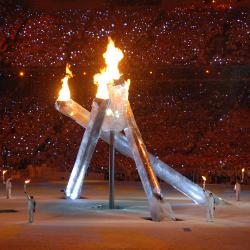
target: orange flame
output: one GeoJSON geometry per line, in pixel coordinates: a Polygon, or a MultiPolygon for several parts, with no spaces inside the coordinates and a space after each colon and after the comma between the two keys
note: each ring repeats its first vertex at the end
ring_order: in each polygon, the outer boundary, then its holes
{"type": "Polygon", "coordinates": [[[202,176],[203,181],[206,181],[206,177],[204,176],[202,176]]]}
{"type": "Polygon", "coordinates": [[[26,181],[25,179],[25,184],[31,183],[29,182],[32,180],[28,179],[26,181]]]}
{"type": "Polygon", "coordinates": [[[244,173],[245,169],[243,167],[241,171],[243,172],[241,173],[244,173]]]}
{"type": "Polygon", "coordinates": [[[3,170],[3,176],[7,171],[8,170],[3,170]]]}
{"type": "Polygon", "coordinates": [[[68,80],[73,77],[73,75],[70,69],[70,65],[68,63],[66,66],[66,73],[65,77],[61,80],[62,82],[62,87],[59,93],[58,101],[69,101],[71,97],[70,96],[70,92],[68,84],[68,80]]]}
{"type": "Polygon", "coordinates": [[[106,66],[105,68],[101,70],[101,73],[97,73],[94,77],[94,83],[98,85],[96,96],[98,98],[104,99],[108,99],[109,97],[108,88],[108,84],[113,84],[114,80],[118,80],[119,79],[121,75],[119,71],[118,65],[121,60],[124,56],[122,51],[118,48],[116,48],[114,43],[110,37],[106,52],[103,55],[103,56],[105,60],[106,66]]]}

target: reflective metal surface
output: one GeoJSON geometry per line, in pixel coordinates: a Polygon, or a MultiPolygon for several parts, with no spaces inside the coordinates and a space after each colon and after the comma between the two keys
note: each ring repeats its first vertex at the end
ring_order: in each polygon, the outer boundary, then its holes
{"type": "Polygon", "coordinates": [[[85,175],[88,168],[95,148],[97,143],[100,136],[102,124],[109,104],[109,100],[95,100],[92,105],[91,115],[90,116],[87,127],[83,136],[81,144],[78,153],[71,175],[66,189],[66,196],[72,199],[76,199],[80,198],[81,191],[85,175]]]}
{"type": "MultiPolygon", "coordinates": [[[[157,176],[191,199],[196,203],[202,205],[206,204],[207,199],[205,193],[202,188],[185,177],[163,162],[153,155],[149,154],[149,158],[156,176],[157,176]]],[[[78,104],[72,100],[66,102],[56,102],[56,109],[60,112],[76,121],[80,126],[86,127],[88,123],[90,115],[88,111],[78,104]]],[[[129,148],[128,144],[127,139],[123,134],[117,133],[115,142],[115,146],[116,150],[125,155],[133,159],[133,155],[129,148]]],[[[109,132],[102,131],[100,136],[105,142],[109,143],[109,132]]],[[[223,200],[216,196],[217,203],[223,202],[223,200]]]]}
{"type": "Polygon", "coordinates": [[[130,146],[136,165],[143,187],[149,201],[151,217],[153,221],[160,221],[168,216],[164,214],[163,203],[163,196],[161,193],[160,187],[157,179],[152,168],[146,148],[135,120],[130,106],[128,106],[127,115],[127,119],[128,127],[124,130],[126,136],[128,140],[128,145],[130,146]]]}

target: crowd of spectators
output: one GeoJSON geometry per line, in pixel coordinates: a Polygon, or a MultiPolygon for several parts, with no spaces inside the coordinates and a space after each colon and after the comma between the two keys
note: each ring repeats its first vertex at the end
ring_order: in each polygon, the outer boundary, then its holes
{"type": "Polygon", "coordinates": [[[125,65],[144,67],[148,65],[171,64],[189,65],[194,64],[242,64],[249,63],[250,31],[248,15],[250,10],[234,8],[229,5],[223,9],[218,9],[213,6],[206,5],[197,7],[193,6],[182,8],[176,8],[166,11],[159,6],[139,7],[127,7],[104,9],[82,10],[72,9],[51,13],[26,9],[19,5],[10,7],[0,2],[0,30],[1,38],[0,45],[2,49],[1,58],[7,64],[19,67],[50,66],[62,66],[67,62],[72,64],[93,65],[99,59],[106,45],[108,35],[113,38],[126,55],[125,65]]]}
{"type": "MultiPolygon", "coordinates": [[[[230,7],[220,10],[208,6],[202,7],[177,8],[167,12],[155,6],[147,8],[138,7],[130,8],[126,7],[102,10],[68,10],[51,14],[24,9],[20,4],[11,9],[8,5],[2,5],[0,9],[0,58],[2,65],[11,67],[6,71],[0,73],[0,142],[1,148],[0,165],[6,168],[23,169],[30,165],[46,165],[70,171],[74,163],[82,135],[84,131],[79,125],[55,111],[54,106],[66,62],[71,64],[74,72],[79,71],[70,82],[73,98],[89,109],[96,89],[92,81],[93,74],[99,71],[103,51],[106,47],[108,35],[114,38],[118,46],[124,51],[125,57],[121,69],[131,78],[130,99],[137,121],[148,150],[194,181],[200,181],[201,175],[207,175],[209,182],[233,182],[243,167],[248,171],[250,161],[249,150],[249,132],[250,116],[248,107],[249,103],[249,68],[243,65],[249,64],[250,28],[247,18],[248,10],[234,9],[230,7]],[[11,76],[19,74],[16,68],[24,71],[23,75],[16,79],[11,76]]],[[[99,141],[91,166],[90,171],[107,174],[108,156],[108,146],[104,143],[99,141]]],[[[118,154],[117,159],[117,178],[129,180],[138,179],[134,162],[118,154]]]]}

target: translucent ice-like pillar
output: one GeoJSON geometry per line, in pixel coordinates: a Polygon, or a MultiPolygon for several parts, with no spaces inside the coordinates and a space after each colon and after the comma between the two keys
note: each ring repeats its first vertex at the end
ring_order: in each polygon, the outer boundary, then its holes
{"type": "Polygon", "coordinates": [[[95,148],[98,140],[100,136],[102,124],[109,104],[109,100],[94,99],[96,100],[93,103],[91,112],[87,127],[83,136],[81,144],[78,153],[71,175],[66,189],[66,195],[68,198],[75,199],[80,198],[81,190],[84,178],[92,157],[95,148]]]}
{"type": "MultiPolygon", "coordinates": [[[[176,171],[168,165],[157,158],[151,154],[149,154],[151,164],[156,175],[157,176],[194,201],[196,203],[202,205],[206,204],[207,199],[205,194],[202,188],[198,185],[194,183],[187,178],[176,171]]],[[[90,115],[89,111],[88,111],[80,105],[72,100],[65,102],[56,102],[55,106],[58,111],[71,118],[74,120],[80,125],[86,128],[90,115]]],[[[130,149],[128,144],[127,139],[122,133],[116,135],[115,148],[121,153],[133,159],[133,155],[130,149]]],[[[102,131],[100,136],[105,142],[109,143],[109,132],[102,131]]],[[[223,200],[218,197],[217,198],[218,204],[223,200]]]]}
{"type": "MultiPolygon", "coordinates": [[[[163,196],[161,192],[159,184],[157,179],[152,168],[146,148],[145,144],[144,144],[139,130],[135,120],[130,106],[128,106],[127,117],[128,127],[124,130],[135,161],[139,175],[149,202],[152,220],[157,221],[161,221],[165,217],[167,217],[166,212],[163,205],[163,196]]],[[[171,219],[175,219],[174,217],[171,219]]]]}
{"type": "Polygon", "coordinates": [[[142,181],[143,185],[145,184],[144,190],[149,190],[145,192],[148,194],[152,192],[153,193],[149,195],[154,195],[157,199],[161,199],[163,198],[158,181],[154,173],[151,165],[146,147],[142,139],[142,137],[135,120],[134,117],[133,113],[130,106],[128,106],[127,117],[128,121],[128,126],[129,127],[125,128],[125,133],[128,140],[128,143],[130,147],[133,154],[134,159],[136,163],[137,169],[141,174],[140,176],[142,181]]]}

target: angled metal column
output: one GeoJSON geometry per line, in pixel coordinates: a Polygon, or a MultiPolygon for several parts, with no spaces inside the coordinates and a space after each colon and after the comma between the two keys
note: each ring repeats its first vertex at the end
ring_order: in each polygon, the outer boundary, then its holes
{"type": "MultiPolygon", "coordinates": [[[[171,217],[167,215],[163,205],[163,196],[157,179],[152,168],[146,148],[145,144],[144,144],[139,130],[137,125],[132,111],[130,105],[128,105],[127,116],[128,127],[124,129],[127,139],[128,139],[128,143],[131,149],[141,181],[149,202],[151,217],[153,221],[160,221],[166,217],[171,217]]],[[[175,220],[174,216],[172,219],[175,220]]]]}
{"type": "Polygon", "coordinates": [[[87,127],[83,136],[81,144],[78,153],[71,175],[66,189],[66,196],[72,199],[76,199],[80,198],[81,190],[83,182],[85,175],[90,163],[92,156],[101,132],[101,129],[106,112],[106,110],[109,104],[109,100],[95,99],[93,103],[90,118],[87,127]]]}
{"type": "Polygon", "coordinates": [[[146,193],[152,193],[149,195],[153,195],[158,199],[163,199],[163,198],[158,181],[153,171],[151,164],[149,160],[148,153],[146,149],[146,147],[142,139],[142,137],[137,125],[132,111],[130,105],[128,105],[127,115],[128,123],[128,127],[124,130],[130,147],[133,154],[134,159],[136,163],[137,169],[140,175],[142,183],[147,183],[148,187],[144,187],[145,190],[150,190],[146,193]]]}
{"type": "MultiPolygon", "coordinates": [[[[149,154],[151,164],[156,175],[157,176],[194,201],[196,203],[202,205],[206,204],[207,199],[205,194],[202,188],[198,185],[194,183],[154,156],[149,154]]],[[[56,102],[55,106],[58,111],[71,118],[77,122],[80,125],[86,128],[90,115],[88,111],[77,103],[72,100],[62,103],[56,102]]],[[[115,146],[116,150],[125,155],[133,159],[133,155],[128,145],[127,138],[120,133],[116,135],[115,146]]],[[[109,132],[102,131],[100,136],[105,142],[109,143],[109,132]]],[[[221,198],[217,197],[218,203],[223,201],[221,198]]]]}

